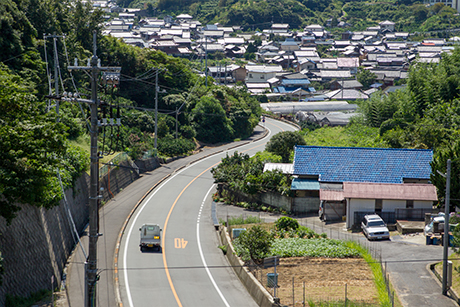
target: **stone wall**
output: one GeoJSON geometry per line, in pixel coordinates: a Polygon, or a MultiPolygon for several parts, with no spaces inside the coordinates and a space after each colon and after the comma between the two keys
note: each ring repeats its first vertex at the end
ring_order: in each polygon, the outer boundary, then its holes
{"type": "MultiPolygon", "coordinates": [[[[5,269],[3,276],[3,282],[0,288],[0,306],[4,306],[6,294],[17,296],[26,297],[33,293],[43,289],[51,289],[60,286],[63,276],[63,270],[68,258],[78,241],[73,229],[73,225],[69,217],[69,210],[73,218],[77,234],[82,235],[88,223],[89,183],[89,177],[85,172],[76,183],[74,188],[66,191],[68,208],[63,199],[59,206],[48,210],[34,207],[27,205],[18,204],[21,208],[16,217],[8,227],[4,219],[0,217],[0,250],[4,259],[3,265],[5,269]],[[54,282],[51,286],[51,276],[54,276],[54,282]]],[[[103,201],[107,201],[134,181],[140,177],[131,161],[124,161],[119,166],[113,167],[105,177],[100,179],[100,186],[104,188],[102,192],[103,196],[103,201]]]]}
{"type": "Polygon", "coordinates": [[[81,235],[88,220],[88,185],[89,179],[86,174],[78,180],[74,188],[66,191],[68,207],[63,200],[59,206],[48,210],[27,205],[18,204],[21,208],[16,217],[8,227],[4,218],[0,219],[0,249],[4,259],[3,264],[5,271],[3,275],[3,282],[0,288],[0,306],[4,306],[6,294],[25,297],[42,289],[51,289],[51,277],[54,276],[53,288],[57,287],[61,282],[63,270],[69,255],[78,241],[72,229],[72,225],[69,218],[69,210],[73,218],[76,229],[81,235]]]}

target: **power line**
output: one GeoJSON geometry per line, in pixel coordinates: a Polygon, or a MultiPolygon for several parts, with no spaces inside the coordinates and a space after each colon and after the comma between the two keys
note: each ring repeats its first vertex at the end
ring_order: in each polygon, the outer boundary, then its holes
{"type": "MultiPolygon", "coordinates": [[[[203,269],[207,268],[212,269],[243,268],[254,268],[259,266],[257,265],[222,265],[206,266],[198,265],[196,266],[180,266],[172,267],[168,266],[168,270],[182,270],[203,269]]],[[[419,259],[399,260],[377,261],[370,261],[365,263],[372,264],[379,264],[384,263],[388,264],[395,263],[422,263],[426,262],[428,263],[439,262],[443,260],[440,258],[428,258],[426,259],[419,259]]],[[[132,267],[128,268],[118,267],[117,270],[135,271],[148,270],[165,270],[166,267],[160,266],[158,267],[132,267]]],[[[293,264],[289,264],[289,267],[314,266],[323,266],[328,264],[323,262],[321,263],[313,262],[311,263],[293,264]]],[[[105,268],[99,270],[99,272],[110,271],[114,271],[114,268],[105,268]]],[[[362,258],[350,258],[359,261],[365,260],[362,258]]],[[[449,258],[449,260],[460,260],[460,258],[449,258]]],[[[79,262],[70,262],[76,264],[83,264],[85,263],[79,262]]],[[[329,258],[339,260],[344,258],[329,258]]],[[[283,263],[278,266],[283,268],[283,263]]],[[[355,263],[351,263],[348,265],[355,265],[355,263]]],[[[342,265],[347,265],[347,263],[343,263],[342,265]]],[[[288,259],[291,257],[287,257],[284,259],[288,259]]]]}

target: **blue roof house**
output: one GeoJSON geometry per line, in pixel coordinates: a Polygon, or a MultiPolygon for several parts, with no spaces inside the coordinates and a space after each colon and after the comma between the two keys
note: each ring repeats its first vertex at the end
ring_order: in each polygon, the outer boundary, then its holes
{"type": "Polygon", "coordinates": [[[294,175],[312,177],[317,176],[319,182],[333,182],[337,183],[346,182],[403,183],[413,180],[422,181],[427,183],[430,177],[431,169],[430,163],[433,157],[433,150],[413,149],[375,148],[339,147],[301,146],[296,146],[294,158],[294,175]]]}
{"type": "Polygon", "coordinates": [[[433,203],[437,198],[436,189],[429,181],[432,170],[430,164],[433,157],[433,151],[420,149],[368,148],[305,146],[295,146],[295,150],[293,166],[293,173],[295,177],[290,188],[297,191],[303,186],[311,186],[314,180],[320,188],[320,202],[328,201],[343,204],[344,210],[347,220],[347,227],[350,228],[355,225],[356,212],[376,212],[380,214],[391,213],[393,217],[397,209],[422,209],[431,210],[433,203]]]}

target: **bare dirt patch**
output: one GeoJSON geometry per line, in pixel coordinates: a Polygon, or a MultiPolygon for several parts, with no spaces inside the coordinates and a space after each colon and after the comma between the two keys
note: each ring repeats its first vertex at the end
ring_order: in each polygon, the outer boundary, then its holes
{"type": "MultiPolygon", "coordinates": [[[[363,303],[371,305],[378,305],[378,294],[373,279],[373,274],[365,260],[358,258],[347,258],[343,259],[335,258],[314,258],[295,257],[280,259],[280,264],[277,268],[278,278],[277,298],[278,296],[282,305],[293,306],[303,306],[304,296],[305,291],[305,301],[344,301],[346,296],[348,300],[358,303],[363,303]]],[[[268,268],[259,272],[257,277],[270,293],[273,295],[273,288],[267,287],[267,273],[274,273],[274,268],[268,268]]]]}

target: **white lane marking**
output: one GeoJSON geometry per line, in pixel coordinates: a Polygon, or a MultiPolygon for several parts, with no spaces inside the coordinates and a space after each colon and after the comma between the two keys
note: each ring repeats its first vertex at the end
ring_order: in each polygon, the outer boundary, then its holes
{"type": "Polygon", "coordinates": [[[199,229],[200,229],[200,225],[199,220],[201,216],[201,212],[204,205],[206,199],[211,191],[215,186],[215,184],[210,187],[210,188],[206,194],[202,202],[199,212],[197,226],[197,239],[198,247],[203,265],[214,287],[218,293],[222,300],[225,305],[225,306],[230,307],[230,306],[219,288],[216,283],[209,269],[205,260],[201,245],[199,229]]]}
{"type": "MultiPolygon", "coordinates": [[[[144,203],[135,216],[129,228],[127,237],[125,238],[130,238],[136,222],[141,213],[145,207],[156,193],[165,185],[171,180],[178,175],[189,168],[203,162],[220,154],[224,154],[229,151],[233,150],[234,149],[228,150],[215,154],[198,161],[184,168],[176,173],[160,185],[148,198],[144,203]]],[[[127,260],[127,254],[129,239],[125,239],[123,258],[124,276],[125,284],[129,306],[134,307],[133,300],[132,302],[132,297],[129,284],[127,260]]],[[[265,128],[270,132],[267,135],[268,138],[271,134],[271,130],[269,128],[265,128]]],[[[256,143],[263,141],[266,138],[253,142],[256,143]]],[[[247,146],[251,144],[247,144],[247,146]]]]}

